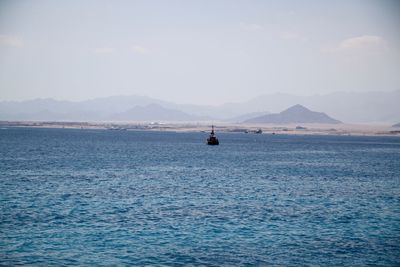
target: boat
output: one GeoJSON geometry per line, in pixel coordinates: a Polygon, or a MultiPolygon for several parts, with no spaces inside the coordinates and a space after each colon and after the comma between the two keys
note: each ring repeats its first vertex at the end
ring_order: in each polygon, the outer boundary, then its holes
{"type": "Polygon", "coordinates": [[[259,129],[255,131],[255,134],[262,134],[262,130],[260,127],[259,129]]]}
{"type": "Polygon", "coordinates": [[[207,140],[207,144],[210,145],[219,145],[219,141],[215,134],[214,129],[214,125],[212,125],[212,130],[210,134],[208,139],[207,140]]]}

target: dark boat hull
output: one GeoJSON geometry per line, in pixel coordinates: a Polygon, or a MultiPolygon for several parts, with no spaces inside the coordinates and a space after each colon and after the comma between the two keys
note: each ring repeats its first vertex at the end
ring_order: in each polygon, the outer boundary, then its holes
{"type": "Polygon", "coordinates": [[[212,130],[208,139],[207,140],[207,144],[210,145],[219,145],[219,141],[218,139],[215,135],[214,131],[214,127],[212,124],[212,130]]]}
{"type": "Polygon", "coordinates": [[[210,138],[208,139],[207,140],[207,144],[210,145],[219,145],[219,140],[216,138],[210,138]]]}

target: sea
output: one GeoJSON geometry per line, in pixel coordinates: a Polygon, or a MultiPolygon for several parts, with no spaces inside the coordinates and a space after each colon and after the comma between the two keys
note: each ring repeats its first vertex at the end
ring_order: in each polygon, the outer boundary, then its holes
{"type": "Polygon", "coordinates": [[[207,133],[187,133],[156,131],[121,131],[77,129],[13,128],[0,128],[0,266],[26,265],[31,266],[318,266],[400,266],[400,137],[376,136],[290,135],[218,133],[220,146],[206,146],[207,133]]]}

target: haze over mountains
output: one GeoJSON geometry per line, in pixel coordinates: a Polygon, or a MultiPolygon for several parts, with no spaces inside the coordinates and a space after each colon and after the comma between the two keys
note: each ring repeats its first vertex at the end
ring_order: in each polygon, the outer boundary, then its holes
{"type": "Polygon", "coordinates": [[[333,124],[337,124],[341,122],[330,117],[324,113],[312,111],[298,104],[291,107],[279,113],[275,114],[269,114],[257,117],[243,121],[246,123],[271,123],[276,124],[297,123],[310,123],[333,124]]]}
{"type": "MultiPolygon", "coordinates": [[[[336,119],[346,123],[397,123],[400,117],[400,90],[389,92],[351,92],[339,92],[322,95],[302,96],[281,93],[265,95],[260,96],[241,103],[229,103],[216,107],[209,107],[207,111],[224,118],[241,115],[246,113],[268,111],[272,113],[276,113],[295,105],[300,104],[312,110],[316,111],[323,112],[336,119]]],[[[200,115],[212,115],[202,110],[190,108],[185,111],[192,111],[200,115]]]]}
{"type": "Polygon", "coordinates": [[[209,118],[187,114],[187,113],[174,109],[169,109],[157,104],[150,104],[146,106],[136,106],[124,112],[119,113],[114,115],[110,117],[111,120],[122,121],[200,121],[209,120],[209,118]]]}
{"type": "Polygon", "coordinates": [[[335,119],[347,123],[398,123],[400,116],[400,90],[399,91],[387,92],[349,93],[340,92],[323,95],[305,96],[300,96],[285,94],[273,94],[260,96],[240,103],[228,103],[218,106],[178,104],[144,96],[115,96],[103,98],[99,98],[77,102],[48,99],[38,99],[20,102],[14,101],[6,101],[0,102],[0,120],[41,120],[64,121],[110,121],[114,120],[127,121],[199,121],[220,120],[234,122],[245,121],[272,112],[279,112],[297,104],[304,106],[311,110],[325,113],[335,119]]]}

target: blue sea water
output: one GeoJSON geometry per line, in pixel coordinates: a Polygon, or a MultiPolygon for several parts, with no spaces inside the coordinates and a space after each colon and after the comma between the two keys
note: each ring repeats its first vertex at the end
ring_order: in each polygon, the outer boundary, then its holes
{"type": "Polygon", "coordinates": [[[207,134],[162,132],[53,129],[10,128],[0,130],[0,265],[22,265],[45,266],[76,265],[104,266],[117,265],[189,265],[200,266],[274,265],[373,266],[400,266],[400,137],[307,136],[236,134],[219,134],[220,146],[205,146],[207,134]]]}

